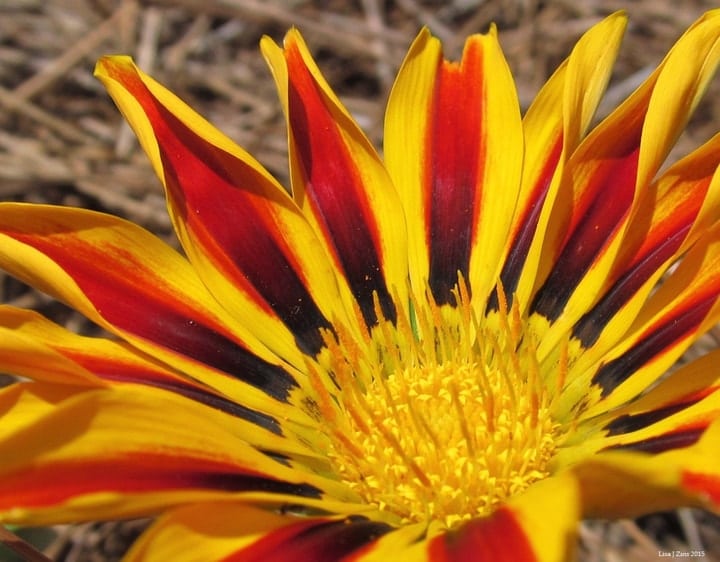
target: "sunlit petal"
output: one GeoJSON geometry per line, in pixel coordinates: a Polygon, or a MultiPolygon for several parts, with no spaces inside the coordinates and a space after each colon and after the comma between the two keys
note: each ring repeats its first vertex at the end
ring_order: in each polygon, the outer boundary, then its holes
{"type": "Polygon", "coordinates": [[[713,10],[693,24],[644,83],[597,126],[593,117],[612,72],[627,18],[611,14],[584,35],[523,116],[496,28],[468,37],[458,61],[446,60],[440,40],[423,28],[410,47],[389,97],[382,157],[327,83],[298,30],[289,30],[281,47],[265,36],[260,47],[275,80],[287,122],[291,186],[286,191],[259,162],[123,56],[101,58],[95,71],[136,133],[166,191],[169,209],[184,255],[135,224],[89,210],[0,202],[0,268],[72,307],[107,332],[91,337],[71,332],[36,312],[0,305],[0,370],[20,378],[0,391],[0,522],[32,525],[141,516],[159,516],[128,554],[127,561],[259,561],[558,562],[575,556],[578,524],[584,517],[625,518],[686,505],[720,512],[720,349],[696,345],[720,320],[720,134],[675,163],[665,162],[720,62],[720,10],[713,10]]]}

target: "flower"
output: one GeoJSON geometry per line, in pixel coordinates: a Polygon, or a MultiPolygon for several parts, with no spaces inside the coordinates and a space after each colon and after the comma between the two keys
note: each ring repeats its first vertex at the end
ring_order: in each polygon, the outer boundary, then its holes
{"type": "Polygon", "coordinates": [[[678,367],[679,357],[720,318],[720,135],[664,171],[659,170],[720,60],[720,10],[702,16],[680,39],[654,73],[612,114],[591,130],[592,117],[611,72],[626,19],[617,13],[588,30],[521,119],[517,96],[494,30],[468,39],[460,62],[444,61],[440,43],[424,29],[411,46],[389,98],[382,159],[328,86],[296,29],[288,33],[282,48],[265,37],[260,45],[277,83],[288,124],[292,196],[253,158],[123,56],[102,58],[95,71],[135,131],[164,187],[184,256],[135,224],[89,210],[16,203],[0,204],[0,267],[65,302],[116,336],[112,339],[79,336],[28,310],[0,308],[0,368],[23,378],[0,393],[0,521],[33,524],[160,514],[126,560],[560,560],[572,557],[577,523],[583,517],[626,517],[682,505],[720,508],[720,350],[678,367]]]}

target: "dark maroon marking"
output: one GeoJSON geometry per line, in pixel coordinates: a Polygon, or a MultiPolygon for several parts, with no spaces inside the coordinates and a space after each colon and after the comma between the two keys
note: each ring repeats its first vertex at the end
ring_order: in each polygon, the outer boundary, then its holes
{"type": "Polygon", "coordinates": [[[291,467],[291,457],[285,454],[274,451],[267,449],[256,449],[261,453],[282,465],[289,467],[291,467]]]}
{"type": "MultiPolygon", "coordinates": [[[[316,354],[323,346],[320,328],[330,329],[330,324],[320,311],[302,279],[268,230],[271,226],[266,217],[259,216],[247,201],[255,186],[268,182],[249,165],[224,151],[211,145],[195,134],[157,102],[156,107],[164,126],[154,125],[160,146],[165,178],[168,188],[172,192],[185,219],[191,222],[200,221],[240,273],[257,291],[293,333],[300,348],[310,355],[316,354]]],[[[274,203],[284,205],[289,203],[279,196],[274,203]]]]}
{"type": "MultiPolygon", "coordinates": [[[[436,197],[431,209],[431,226],[429,276],[429,286],[438,305],[452,304],[456,302],[453,291],[457,284],[460,272],[467,279],[469,266],[470,250],[472,235],[472,223],[466,220],[468,216],[473,214],[473,205],[468,205],[461,209],[455,200],[456,205],[446,204],[444,211],[457,207],[451,211],[457,220],[457,224],[447,225],[441,217],[442,213],[439,208],[438,201],[439,197],[436,197]]],[[[433,185],[436,193],[443,191],[442,181],[436,180],[433,185]]],[[[448,187],[447,191],[456,190],[448,187]]],[[[472,287],[468,286],[468,292],[472,287]]],[[[453,188],[459,187],[455,184],[453,188]]]]}
{"type": "Polygon", "coordinates": [[[639,414],[625,414],[609,422],[604,428],[608,431],[607,436],[613,436],[621,434],[629,433],[640,430],[666,418],[697,403],[702,397],[697,398],[697,399],[674,404],[639,414]]]}
{"type": "Polygon", "coordinates": [[[586,349],[595,343],[610,319],[636,292],[645,281],[671,256],[677,251],[688,233],[691,225],[687,223],[680,229],[664,240],[630,268],[622,274],[596,305],[577,322],[573,329],[573,336],[579,340],[586,349]]]}
{"type": "MultiPolygon", "coordinates": [[[[484,129],[482,110],[479,104],[484,86],[484,77],[478,63],[477,54],[464,53],[461,68],[444,70],[442,61],[435,80],[426,152],[429,187],[426,204],[429,214],[428,242],[429,246],[429,286],[438,305],[456,303],[453,291],[457,284],[459,271],[467,280],[476,217],[482,186],[478,185],[485,163],[481,157],[484,129]],[[464,79],[466,74],[473,76],[472,83],[464,79]]],[[[489,187],[503,189],[500,185],[489,187]]]]}
{"type": "MultiPolygon", "coordinates": [[[[112,298],[112,311],[106,314],[106,318],[115,325],[121,328],[246,382],[260,389],[278,400],[287,401],[291,389],[298,386],[293,377],[284,370],[263,360],[211,328],[151,301],[137,294],[133,295],[127,288],[123,288],[112,298]]],[[[108,292],[108,282],[98,287],[84,287],[84,291],[90,296],[92,301],[101,304],[102,296],[92,294],[94,289],[101,293],[108,292]]]]}
{"type": "Polygon", "coordinates": [[[677,431],[631,443],[615,445],[604,448],[603,451],[620,450],[627,450],[655,454],[661,453],[670,450],[687,447],[696,443],[705,431],[706,426],[701,427],[677,431]]]}
{"type": "Polygon", "coordinates": [[[592,378],[592,383],[601,386],[601,395],[603,399],[641,367],[655,356],[659,354],[701,323],[712,305],[717,300],[717,295],[711,294],[689,308],[681,310],[623,354],[615,359],[602,366],[592,378]]]}
{"type": "Polygon", "coordinates": [[[195,487],[235,491],[252,491],[292,495],[301,497],[320,498],[322,494],[318,488],[309,484],[298,484],[256,476],[251,476],[240,473],[224,472],[197,471],[178,475],[178,479],[184,483],[184,487],[195,487]]]}
{"type": "MultiPolygon", "coordinates": [[[[161,156],[167,166],[170,162],[178,163],[177,170],[172,170],[175,182],[168,182],[168,189],[173,189],[188,222],[199,219],[197,215],[213,219],[204,224],[219,247],[223,248],[229,261],[234,260],[239,273],[255,284],[255,289],[265,301],[292,330],[301,348],[308,351],[319,350],[322,346],[319,328],[328,326],[326,319],[321,315],[296,272],[274,240],[268,234],[269,223],[263,223],[255,213],[246,213],[250,196],[272,197],[272,188],[262,195],[256,186],[269,183],[252,167],[199,138],[160,104],[134,71],[121,70],[111,65],[108,69],[109,75],[120,82],[142,106],[148,117],[161,149],[161,156]],[[185,180],[182,191],[176,183],[179,179],[185,180]],[[184,165],[192,168],[193,174],[187,174],[184,165]]],[[[278,195],[275,203],[288,206],[288,201],[278,195]]]]}
{"type": "Polygon", "coordinates": [[[136,374],[128,375],[120,373],[107,373],[101,372],[97,375],[105,380],[112,380],[127,383],[132,383],[145,385],[174,393],[230,415],[243,419],[278,435],[282,435],[281,427],[275,418],[242,405],[218,395],[179,381],[163,380],[156,377],[143,377],[136,374]]]}
{"type": "MultiPolygon", "coordinates": [[[[162,311],[155,311],[159,314],[148,313],[155,318],[148,318],[142,328],[138,326],[136,334],[147,338],[181,354],[188,356],[206,365],[224,372],[262,390],[278,400],[287,401],[291,389],[298,386],[293,377],[282,368],[268,363],[212,329],[190,319],[181,317],[168,310],[162,311]]],[[[116,301],[116,308],[121,308],[122,304],[132,308],[137,304],[137,300],[123,304],[116,301]]],[[[123,328],[132,331],[133,327],[127,325],[123,328]]],[[[128,323],[133,319],[127,314],[128,323]]]]}
{"type": "Polygon", "coordinates": [[[290,524],[267,535],[248,547],[223,559],[224,562],[336,562],[378,539],[393,529],[385,523],[370,521],[362,517],[354,516],[341,521],[330,521],[324,522],[310,521],[306,523],[290,524]]]}
{"type": "Polygon", "coordinates": [[[387,320],[396,321],[396,310],[387,288],[375,239],[368,223],[366,204],[359,199],[352,184],[359,181],[333,123],[324,126],[311,116],[321,115],[325,120],[325,109],[316,99],[324,96],[311,77],[298,77],[303,84],[296,84],[291,73],[288,89],[289,121],[306,184],[306,190],[319,214],[319,220],[327,229],[337,251],[337,255],[351,289],[369,327],[377,323],[373,294],[377,294],[383,315],[387,320]],[[304,96],[300,91],[302,87],[313,90],[304,96]]]}
{"type": "MultiPolygon", "coordinates": [[[[114,261],[108,262],[101,249],[70,241],[64,242],[60,252],[57,245],[47,241],[53,238],[36,239],[23,233],[9,233],[16,239],[36,248],[69,272],[71,276],[104,318],[118,328],[228,374],[260,389],[278,400],[287,401],[291,389],[298,386],[293,377],[281,367],[268,363],[219,332],[192,317],[193,310],[180,311],[173,307],[173,301],[166,302],[143,290],[143,285],[149,283],[143,276],[136,277],[137,270],[128,271],[126,276],[120,277],[114,269],[114,261]]],[[[112,248],[115,255],[123,252],[118,248],[112,248]]]]}
{"type": "MultiPolygon", "coordinates": [[[[500,275],[501,283],[507,299],[508,308],[512,305],[520,275],[525,264],[530,247],[536,232],[539,219],[563,147],[562,136],[556,142],[547,160],[541,176],[542,180],[536,186],[533,194],[530,199],[531,203],[525,212],[525,216],[520,222],[521,226],[513,243],[500,275]]],[[[491,294],[488,301],[487,310],[492,311],[498,310],[499,304],[497,288],[491,294]]]]}
{"type": "Polygon", "coordinates": [[[591,202],[564,246],[548,278],[536,295],[531,309],[553,322],[559,317],[569,299],[603,247],[607,244],[618,224],[629,208],[632,201],[636,179],[639,150],[637,145],[629,154],[620,157],[609,159],[597,170],[592,180],[593,185],[586,188],[594,191],[591,202]]]}

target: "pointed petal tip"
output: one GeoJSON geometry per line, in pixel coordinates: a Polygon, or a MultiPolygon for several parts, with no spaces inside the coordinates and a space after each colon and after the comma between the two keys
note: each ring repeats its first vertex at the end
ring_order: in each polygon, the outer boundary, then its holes
{"type": "Polygon", "coordinates": [[[266,34],[261,37],[259,44],[261,52],[264,53],[266,49],[271,48],[276,48],[277,44],[273,38],[266,34]]]}
{"type": "Polygon", "coordinates": [[[432,35],[432,33],[427,26],[423,26],[413,40],[408,50],[406,57],[406,62],[418,53],[423,51],[429,43],[434,43],[437,49],[441,49],[440,42],[438,38],[432,35]]]}
{"type": "Polygon", "coordinates": [[[135,71],[137,68],[132,57],[128,55],[103,55],[97,60],[93,75],[100,79],[107,77],[122,69],[135,71]]]}
{"type": "Polygon", "coordinates": [[[283,38],[283,47],[286,51],[292,48],[298,48],[302,50],[304,54],[309,54],[309,50],[300,30],[294,26],[288,30],[283,38]]]}
{"type": "Polygon", "coordinates": [[[628,24],[629,18],[627,12],[624,10],[618,10],[603,19],[599,25],[605,24],[609,26],[614,29],[616,28],[624,32],[628,24]]]}
{"type": "Polygon", "coordinates": [[[713,19],[720,18],[720,8],[715,8],[704,13],[700,18],[701,21],[705,21],[713,19]]]}
{"type": "Polygon", "coordinates": [[[628,16],[627,11],[624,9],[620,9],[605,17],[602,21],[628,21],[628,16]]]}
{"type": "Polygon", "coordinates": [[[430,30],[427,26],[422,26],[415,37],[411,43],[410,51],[413,46],[419,43],[424,43],[433,38],[433,36],[430,30]]]}

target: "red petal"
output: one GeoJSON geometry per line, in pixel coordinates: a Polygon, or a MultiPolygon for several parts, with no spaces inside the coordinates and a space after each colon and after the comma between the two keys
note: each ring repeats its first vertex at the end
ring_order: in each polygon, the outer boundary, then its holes
{"type": "Polygon", "coordinates": [[[431,540],[428,549],[430,560],[434,562],[458,562],[462,561],[487,562],[537,562],[537,558],[533,551],[529,541],[519,522],[508,509],[499,509],[487,518],[470,521],[458,529],[438,536],[431,540]]]}
{"type": "MultiPolygon", "coordinates": [[[[377,293],[385,318],[395,318],[395,311],[385,275],[386,267],[378,217],[370,199],[371,188],[366,185],[367,179],[343,136],[345,130],[354,131],[355,125],[337,109],[316,79],[303,56],[299,39],[291,32],[286,38],[284,55],[288,72],[287,95],[288,126],[290,131],[292,164],[294,168],[293,185],[301,206],[309,205],[325,238],[329,243],[368,324],[376,322],[373,295],[377,293]]],[[[380,166],[380,161],[370,157],[367,165],[380,166]]],[[[388,179],[387,190],[393,189],[388,179]]]]}
{"type": "Polygon", "coordinates": [[[102,459],[86,459],[53,462],[51,469],[44,467],[36,468],[25,466],[17,473],[6,473],[0,483],[0,512],[19,506],[28,509],[59,504],[85,494],[108,492],[131,495],[146,492],[158,493],[177,490],[260,491],[273,493],[306,495],[310,497],[318,495],[318,491],[311,486],[298,485],[270,479],[267,475],[255,474],[238,465],[179,455],[175,452],[164,454],[147,451],[140,453],[124,453],[102,459]]]}
{"type": "Polygon", "coordinates": [[[11,256],[0,250],[3,265],[8,271],[64,300],[109,330],[117,332],[139,347],[150,345],[154,355],[176,366],[178,356],[183,356],[243,380],[284,401],[297,383],[284,368],[270,362],[271,356],[261,344],[247,334],[246,328],[233,321],[208,292],[189,263],[168,246],[138,226],[108,215],[68,208],[4,203],[0,215],[0,235],[19,243],[11,256]],[[47,268],[55,267],[55,272],[48,274],[47,268]],[[267,359],[258,356],[264,352],[267,359]]]}
{"type": "MultiPolygon", "coordinates": [[[[232,154],[228,148],[218,146],[221,134],[196,115],[188,116],[186,107],[177,99],[170,100],[166,92],[138,70],[130,61],[119,58],[104,58],[99,62],[98,71],[104,80],[121,85],[122,90],[111,89],[120,107],[128,111],[131,99],[142,108],[156,144],[158,172],[165,186],[178,234],[188,254],[202,274],[202,260],[206,258],[224,279],[222,283],[208,273],[206,278],[217,291],[227,290],[227,282],[231,281],[235,289],[271,318],[275,314],[288,326],[303,348],[315,353],[323,345],[318,329],[330,327],[311,292],[311,263],[318,269],[324,266],[322,250],[312,236],[309,227],[288,195],[257,162],[238,148],[232,154]]],[[[232,302],[240,298],[231,291],[225,297],[232,302]]],[[[234,303],[228,303],[229,310],[235,310],[234,303]]],[[[223,136],[222,142],[231,143],[223,136]]]]}
{"type": "Polygon", "coordinates": [[[352,517],[344,520],[322,520],[314,519],[280,528],[264,536],[250,546],[241,550],[225,558],[223,562],[335,562],[357,551],[364,546],[374,541],[392,529],[386,524],[372,521],[359,517],[352,517]]]}
{"type": "Polygon", "coordinates": [[[478,102],[484,100],[483,45],[476,41],[467,41],[461,64],[442,60],[436,79],[434,98],[428,110],[430,114],[426,154],[427,161],[425,182],[429,187],[425,192],[425,208],[429,213],[426,236],[430,246],[429,283],[438,304],[453,302],[452,290],[456,285],[459,271],[468,279],[470,254],[484,176],[486,121],[484,117],[485,104],[478,102]]]}
{"type": "Polygon", "coordinates": [[[692,492],[695,492],[710,499],[716,506],[720,506],[720,476],[716,474],[706,474],[689,471],[684,471],[682,477],[682,481],[683,487],[692,492]]]}

